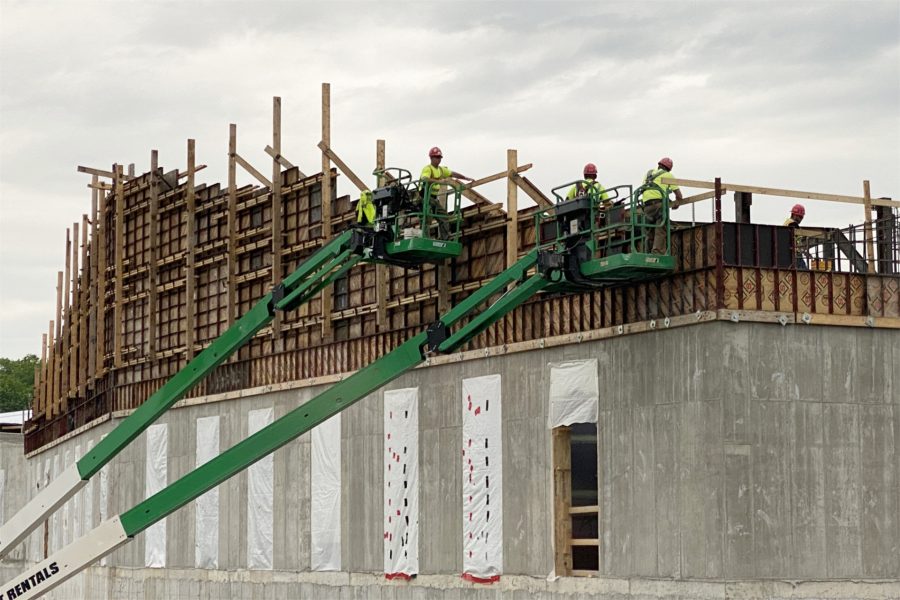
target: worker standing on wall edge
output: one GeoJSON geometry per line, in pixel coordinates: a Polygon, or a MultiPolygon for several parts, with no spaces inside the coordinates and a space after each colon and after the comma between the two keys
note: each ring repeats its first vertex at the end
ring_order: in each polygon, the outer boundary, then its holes
{"type": "Polygon", "coordinates": [[[669,203],[668,196],[674,192],[677,203],[683,200],[679,187],[674,184],[665,184],[663,180],[675,178],[672,174],[673,162],[671,158],[665,157],[659,161],[656,169],[649,170],[645,176],[644,185],[654,184],[663,190],[663,195],[658,189],[650,188],[643,191],[641,200],[644,222],[651,227],[645,227],[644,236],[644,253],[664,254],[666,241],[665,220],[663,202],[669,203]]]}
{"type": "MultiPolygon", "coordinates": [[[[440,164],[442,159],[442,152],[440,148],[435,146],[430,149],[429,153],[430,163],[423,168],[420,177],[423,182],[435,181],[452,177],[461,180],[473,181],[473,179],[440,164]]],[[[449,225],[446,218],[447,212],[443,202],[439,198],[441,187],[440,183],[432,183],[430,193],[431,206],[437,218],[439,233],[441,237],[446,239],[449,235],[449,225]]],[[[424,202],[425,189],[424,184],[420,192],[424,202]]]]}
{"type": "MultiPolygon", "coordinates": [[[[801,204],[795,204],[792,208],[789,218],[782,225],[793,229],[797,229],[801,223],[805,216],[805,207],[801,204]]],[[[805,238],[794,235],[796,268],[800,269],[807,270],[808,268],[805,258],[805,249],[801,246],[805,245],[805,238]]]]}

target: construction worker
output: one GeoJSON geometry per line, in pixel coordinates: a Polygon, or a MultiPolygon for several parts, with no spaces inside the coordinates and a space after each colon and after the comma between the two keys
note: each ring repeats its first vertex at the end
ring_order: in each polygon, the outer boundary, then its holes
{"type": "Polygon", "coordinates": [[[605,204],[608,200],[608,196],[603,186],[597,180],[597,166],[593,163],[588,163],[584,166],[583,173],[584,180],[578,182],[570,188],[567,195],[567,199],[571,200],[576,197],[581,196],[593,191],[596,191],[599,195],[601,202],[605,204]]]}
{"type": "Polygon", "coordinates": [[[647,172],[644,181],[645,185],[654,184],[662,189],[662,195],[658,189],[650,188],[643,191],[641,200],[644,222],[651,226],[644,229],[645,243],[644,241],[644,253],[664,254],[666,250],[666,235],[663,203],[669,203],[669,194],[674,193],[676,201],[680,202],[683,198],[680,190],[676,184],[665,184],[665,180],[675,178],[672,174],[673,162],[671,158],[665,157],[659,160],[657,168],[647,172]]]}
{"type": "MultiPolygon", "coordinates": [[[[808,268],[806,261],[805,238],[795,235],[794,243],[795,245],[795,258],[797,268],[805,270],[808,268]]],[[[805,216],[805,207],[801,204],[795,204],[792,208],[789,218],[782,225],[794,229],[798,228],[805,216]]]]}
{"type": "Polygon", "coordinates": [[[369,190],[365,190],[360,193],[360,198],[357,205],[357,223],[362,226],[371,227],[374,225],[376,216],[376,208],[373,202],[373,193],[369,190]]]}
{"type": "MultiPolygon", "coordinates": [[[[420,179],[425,182],[446,179],[451,177],[462,180],[474,181],[473,179],[440,164],[442,159],[442,150],[438,147],[432,147],[429,152],[430,163],[423,168],[420,179]]],[[[441,187],[440,183],[432,183],[430,191],[430,203],[434,213],[438,215],[437,219],[440,236],[445,240],[449,235],[449,224],[446,218],[447,213],[445,205],[439,198],[441,187]]],[[[425,187],[421,191],[423,200],[425,195],[425,187]]]]}

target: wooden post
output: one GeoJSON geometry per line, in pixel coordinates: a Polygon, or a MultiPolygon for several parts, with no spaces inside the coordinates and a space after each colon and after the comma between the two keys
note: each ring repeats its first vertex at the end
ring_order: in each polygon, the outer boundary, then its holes
{"type": "Polygon", "coordinates": [[[90,271],[88,250],[89,240],[89,218],[88,214],[83,214],[82,221],[81,274],[79,288],[79,310],[80,314],[79,339],[78,378],[79,395],[84,396],[89,371],[88,366],[88,324],[89,320],[88,313],[90,306],[90,271]]]}
{"type": "Polygon", "coordinates": [[[554,479],[554,533],[555,575],[562,577],[571,575],[573,566],[571,544],[572,531],[570,511],[571,503],[571,447],[570,443],[571,435],[569,427],[557,427],[552,430],[552,455],[554,479]]]}
{"type": "MultiPolygon", "coordinates": [[[[280,162],[274,157],[272,163],[271,195],[272,199],[272,267],[271,272],[273,289],[281,283],[282,277],[282,248],[283,244],[282,227],[282,196],[281,187],[282,179],[280,162]]],[[[276,96],[273,100],[273,109],[272,148],[278,157],[281,153],[281,98],[276,96]]],[[[272,334],[275,341],[275,351],[281,351],[280,345],[282,316],[281,311],[277,311],[272,324],[272,334]]]]}
{"type": "Polygon", "coordinates": [[[122,364],[123,300],[124,258],[124,231],[125,225],[123,183],[123,170],[122,165],[114,165],[114,186],[116,213],[115,226],[115,280],[114,315],[113,319],[114,327],[114,368],[120,368],[122,364]]]}
{"type": "MultiPolygon", "coordinates": [[[[377,305],[376,322],[376,326],[379,331],[383,330],[387,327],[386,306],[387,298],[389,294],[389,267],[381,263],[376,263],[376,301],[377,305]]],[[[376,169],[384,169],[386,159],[385,140],[379,138],[376,142],[376,169]]],[[[385,182],[384,177],[379,177],[377,183],[378,187],[384,186],[385,182]]]]}
{"type": "Polygon", "coordinates": [[[77,385],[79,334],[78,326],[80,306],[78,302],[79,292],[78,285],[79,259],[79,229],[77,223],[73,223],[72,265],[71,282],[71,290],[72,298],[70,304],[68,324],[69,332],[68,339],[69,343],[67,396],[71,397],[76,393],[77,385]]]}
{"type": "Polygon", "coordinates": [[[59,414],[59,407],[58,400],[61,393],[61,386],[59,357],[62,350],[61,337],[62,330],[61,323],[62,322],[63,310],[62,304],[63,300],[63,281],[64,273],[58,270],[57,279],[57,299],[56,322],[56,334],[54,338],[53,353],[53,396],[51,400],[53,404],[53,416],[59,414]]]}
{"type": "Polygon", "coordinates": [[[54,321],[50,319],[48,333],[48,352],[46,374],[45,411],[47,418],[51,418],[55,413],[54,407],[55,401],[55,356],[54,345],[55,341],[54,336],[54,321]]]}
{"type": "Polygon", "coordinates": [[[35,410],[35,418],[39,415],[46,415],[46,393],[48,338],[48,333],[43,333],[42,338],[40,373],[40,379],[35,386],[35,394],[38,401],[35,410]]]}
{"type": "MultiPolygon", "coordinates": [[[[88,323],[90,323],[90,331],[88,335],[88,347],[85,365],[87,372],[86,380],[90,381],[97,372],[97,339],[98,335],[97,322],[99,315],[97,308],[99,301],[97,293],[97,272],[100,259],[100,253],[98,249],[100,242],[98,235],[100,227],[100,214],[98,210],[100,199],[100,191],[95,188],[91,190],[91,241],[90,245],[91,271],[89,277],[88,299],[87,303],[88,311],[88,323]]],[[[92,179],[93,184],[97,182],[96,174],[92,179]]]]}
{"type": "MultiPolygon", "coordinates": [[[[331,161],[324,151],[322,157],[322,173],[321,196],[322,218],[322,228],[323,246],[331,239],[332,196],[331,161]]],[[[321,334],[326,341],[332,340],[332,330],[331,315],[333,303],[333,285],[329,285],[322,291],[321,300],[322,327],[321,334]]],[[[331,147],[330,130],[330,83],[322,83],[322,141],[327,147],[331,147]]]]}
{"type": "Polygon", "coordinates": [[[516,263],[518,259],[518,246],[517,193],[518,187],[510,174],[515,173],[518,165],[517,158],[517,151],[514,149],[507,149],[507,168],[510,175],[507,176],[507,213],[508,217],[506,238],[507,246],[506,250],[507,268],[516,263]]]}
{"type": "Polygon", "coordinates": [[[96,280],[96,350],[95,377],[100,377],[104,373],[106,345],[105,337],[106,307],[106,279],[107,257],[107,239],[108,233],[106,223],[106,204],[107,196],[105,190],[98,190],[99,201],[98,214],[95,220],[95,238],[98,242],[98,262],[97,270],[98,276],[96,280]]]}
{"type": "Polygon", "coordinates": [[[186,285],[185,328],[185,344],[186,348],[185,357],[186,361],[190,361],[194,355],[195,325],[196,301],[195,253],[196,200],[195,195],[195,139],[187,139],[187,168],[185,224],[186,238],[186,268],[185,281],[186,285]]]}
{"type": "Polygon", "coordinates": [[[236,151],[237,141],[236,124],[230,124],[229,135],[228,187],[229,191],[228,208],[228,261],[227,298],[228,326],[230,327],[235,321],[237,309],[236,293],[237,253],[237,239],[236,235],[237,229],[236,221],[237,217],[236,166],[236,151]]]}
{"type": "Polygon", "coordinates": [[[62,314],[63,324],[60,341],[60,395],[65,405],[70,387],[69,372],[70,368],[69,359],[71,348],[72,320],[72,311],[70,295],[70,284],[72,276],[72,250],[73,246],[71,237],[72,229],[66,229],[66,246],[65,269],[62,314]]]}
{"type": "Polygon", "coordinates": [[[864,227],[867,261],[867,273],[875,273],[875,261],[874,240],[872,222],[872,208],[870,190],[870,184],[869,180],[863,180],[863,192],[865,217],[864,227]]]}
{"type": "Polygon", "coordinates": [[[149,203],[150,218],[149,231],[149,283],[148,316],[149,357],[151,361],[155,361],[158,347],[157,317],[158,305],[158,265],[159,205],[159,181],[158,150],[151,150],[149,190],[150,194],[149,203]]]}

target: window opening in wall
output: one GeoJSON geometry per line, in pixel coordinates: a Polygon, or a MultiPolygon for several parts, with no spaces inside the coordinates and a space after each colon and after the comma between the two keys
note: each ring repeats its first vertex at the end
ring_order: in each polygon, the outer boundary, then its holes
{"type": "Polygon", "coordinates": [[[263,223],[263,215],[264,211],[262,205],[257,205],[252,208],[250,214],[250,228],[255,229],[261,227],[263,223]]]}
{"type": "Polygon", "coordinates": [[[560,576],[595,576],[599,574],[598,469],[598,455],[597,426],[593,423],[580,423],[553,429],[554,498],[555,558],[555,573],[560,576]]]}

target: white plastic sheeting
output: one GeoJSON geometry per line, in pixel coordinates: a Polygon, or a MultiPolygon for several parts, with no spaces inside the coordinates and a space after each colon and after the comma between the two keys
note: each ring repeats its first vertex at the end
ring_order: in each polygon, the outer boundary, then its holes
{"type": "MultiPolygon", "coordinates": [[[[84,493],[83,488],[75,494],[72,500],[72,526],[70,529],[71,537],[69,543],[73,539],[79,539],[82,535],[82,501],[84,493]]],[[[74,455],[76,462],[81,456],[81,445],[76,443],[74,455]]],[[[71,464],[67,458],[67,467],[71,464]]]]}
{"type": "Polygon", "coordinates": [[[418,540],[419,535],[418,458],[418,388],[409,388],[384,392],[384,568],[387,578],[409,578],[417,574],[419,569],[418,540]]]}
{"type": "Polygon", "coordinates": [[[502,432],[501,409],[501,378],[499,374],[481,377],[464,379],[462,383],[463,441],[462,455],[463,473],[463,578],[471,581],[482,582],[498,581],[502,571],[503,559],[502,536],[502,432]]]}
{"type": "MultiPolygon", "coordinates": [[[[50,542],[50,552],[52,553],[58,550],[62,547],[62,526],[61,511],[57,510],[53,514],[51,521],[50,542]]],[[[47,485],[61,474],[60,463],[60,456],[57,452],[53,457],[51,476],[47,480],[47,485]]]]}
{"type": "Polygon", "coordinates": [[[311,520],[310,524],[311,542],[311,569],[315,571],[339,571],[341,567],[341,415],[337,414],[311,430],[311,520]]]}
{"type": "MultiPolygon", "coordinates": [[[[251,466],[248,470],[247,566],[251,569],[273,569],[273,490],[274,468],[273,456],[270,454],[251,466]]],[[[248,434],[252,435],[273,422],[274,416],[273,407],[249,411],[248,417],[248,434]]]]}
{"type": "MultiPolygon", "coordinates": [[[[99,471],[99,520],[101,524],[107,520],[109,513],[109,471],[110,467],[108,463],[99,471]]],[[[106,566],[108,555],[100,559],[100,566],[106,566]]],[[[100,439],[102,440],[105,436],[105,433],[100,439]]]]}
{"type": "Polygon", "coordinates": [[[582,361],[574,361],[555,364],[550,363],[549,428],[571,425],[575,423],[596,423],[598,416],[599,390],[598,381],[598,363],[596,358],[582,361]]]}
{"type": "MultiPolygon", "coordinates": [[[[156,424],[149,427],[146,432],[146,456],[145,499],[149,497],[163,489],[167,484],[167,424],[156,424]]],[[[166,566],[166,518],[147,528],[145,532],[145,567],[162,568],[166,566]]]]}
{"type": "MultiPolygon", "coordinates": [[[[215,487],[204,494],[195,501],[195,566],[199,568],[218,569],[219,515],[219,488],[215,487]]],[[[196,427],[196,467],[201,466],[219,454],[220,438],[219,426],[220,418],[216,416],[197,418],[196,427]]]]}

